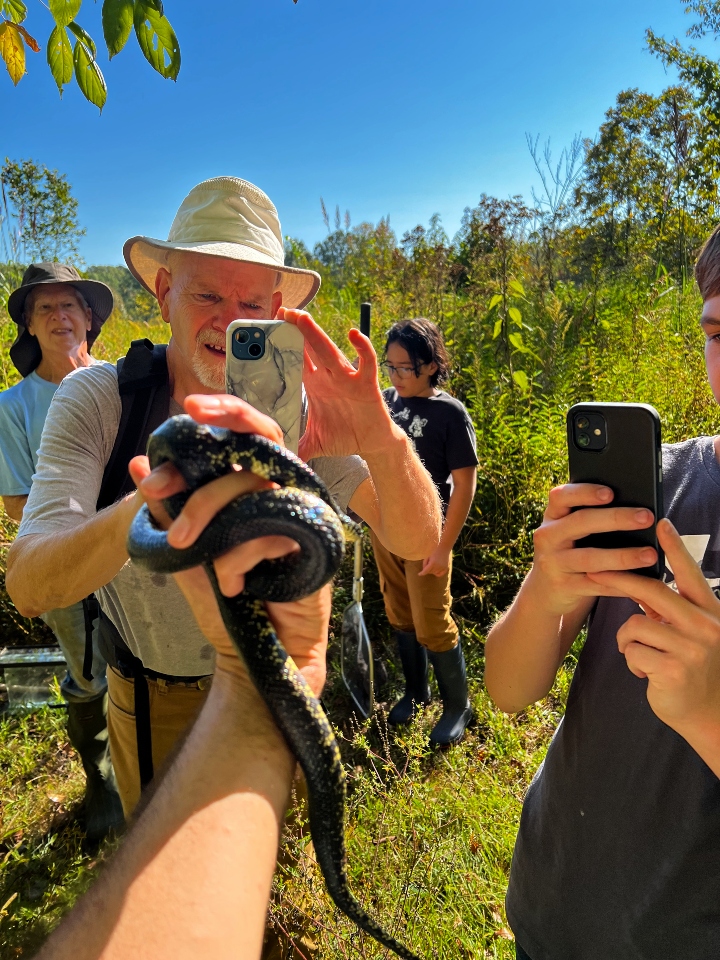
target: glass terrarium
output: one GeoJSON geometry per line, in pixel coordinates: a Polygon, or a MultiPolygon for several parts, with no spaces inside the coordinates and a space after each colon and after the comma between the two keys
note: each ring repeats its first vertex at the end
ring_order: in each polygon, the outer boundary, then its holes
{"type": "Polygon", "coordinates": [[[0,650],[0,670],[4,675],[2,698],[5,702],[0,705],[12,713],[30,711],[44,705],[55,706],[63,706],[63,701],[59,696],[58,685],[65,675],[66,669],[66,662],[58,646],[7,647],[0,650]]]}

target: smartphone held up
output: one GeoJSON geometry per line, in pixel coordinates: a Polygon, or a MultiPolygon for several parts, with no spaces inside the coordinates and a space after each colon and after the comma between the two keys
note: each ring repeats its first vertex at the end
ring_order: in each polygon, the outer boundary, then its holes
{"type": "Polygon", "coordinates": [[[226,386],[227,392],[245,401],[277,422],[283,431],[285,446],[297,454],[300,437],[303,401],[302,383],[304,348],[303,336],[293,324],[278,320],[234,320],[226,331],[226,386]]]}
{"type": "Polygon", "coordinates": [[[656,520],[649,528],[633,531],[616,531],[594,534],[576,542],[576,546],[607,548],[611,549],[650,546],[657,551],[657,560],[652,566],[636,569],[631,572],[660,579],[664,569],[664,557],[657,539],[656,522],[663,517],[661,427],[658,412],[650,405],[625,403],[581,403],[572,407],[567,414],[567,434],[570,483],[600,483],[612,489],[614,496],[608,507],[646,507],[656,520]]]}

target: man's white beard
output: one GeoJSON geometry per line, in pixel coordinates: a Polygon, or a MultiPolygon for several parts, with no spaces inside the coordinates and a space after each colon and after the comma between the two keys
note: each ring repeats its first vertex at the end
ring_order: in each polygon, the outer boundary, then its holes
{"type": "Polygon", "coordinates": [[[197,338],[196,350],[192,360],[192,368],[195,375],[201,384],[209,389],[225,391],[225,368],[223,364],[213,359],[204,347],[205,343],[225,347],[225,341],[209,330],[200,332],[197,338]]]}

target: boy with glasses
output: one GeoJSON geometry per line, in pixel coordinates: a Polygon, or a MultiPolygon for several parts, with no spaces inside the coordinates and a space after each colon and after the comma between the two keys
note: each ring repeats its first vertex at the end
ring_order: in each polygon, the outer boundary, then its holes
{"type": "Polygon", "coordinates": [[[428,661],[432,662],[443,704],[443,715],[429,736],[432,744],[445,747],[460,741],[472,716],[468,695],[465,664],[457,627],[451,616],[450,583],[453,547],[468,515],[475,489],[477,460],[475,432],[469,416],[462,403],[437,387],[448,379],[449,364],[441,332],[436,325],[422,318],[396,323],[388,333],[383,366],[393,385],[383,393],[394,422],[405,430],[438,489],[443,506],[444,524],[440,543],[425,560],[406,560],[389,552],[373,534],[372,539],[387,616],[395,632],[405,683],[405,694],[389,713],[388,721],[393,727],[411,721],[418,704],[429,704],[428,661]]]}

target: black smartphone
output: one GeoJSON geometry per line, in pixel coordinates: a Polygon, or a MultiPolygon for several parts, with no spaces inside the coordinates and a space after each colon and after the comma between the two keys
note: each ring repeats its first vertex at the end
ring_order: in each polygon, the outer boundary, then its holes
{"type": "Polygon", "coordinates": [[[581,403],[573,406],[567,415],[568,452],[570,483],[588,482],[602,484],[613,489],[614,497],[608,506],[643,507],[651,511],[657,521],[650,527],[635,531],[616,531],[591,535],[576,542],[576,546],[611,548],[652,546],[657,552],[658,558],[654,566],[635,569],[631,572],[660,579],[664,570],[664,555],[657,541],[656,524],[663,514],[661,428],[659,415],[651,405],[626,403],[581,403]]]}

